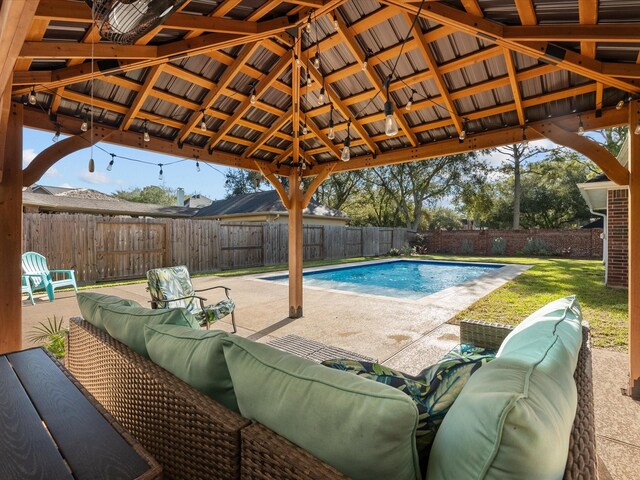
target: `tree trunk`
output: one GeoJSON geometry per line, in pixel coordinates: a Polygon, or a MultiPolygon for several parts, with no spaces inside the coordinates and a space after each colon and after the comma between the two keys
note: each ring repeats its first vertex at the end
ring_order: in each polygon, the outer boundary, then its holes
{"type": "Polygon", "coordinates": [[[514,169],[514,191],[513,214],[513,222],[512,229],[516,230],[520,229],[520,208],[522,191],[521,182],[521,174],[520,169],[521,153],[518,147],[514,145],[513,149],[514,169]]]}

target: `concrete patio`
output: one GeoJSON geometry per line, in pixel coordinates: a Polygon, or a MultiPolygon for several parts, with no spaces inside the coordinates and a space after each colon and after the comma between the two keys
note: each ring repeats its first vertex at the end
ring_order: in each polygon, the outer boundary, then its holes
{"type": "MultiPolygon", "coordinates": [[[[222,284],[230,287],[237,306],[238,334],[262,342],[292,334],[369,356],[388,366],[410,373],[416,373],[435,361],[458,343],[459,328],[445,322],[456,313],[490,291],[508,281],[507,275],[486,278],[482,281],[472,282],[463,290],[457,289],[414,302],[398,301],[387,298],[355,295],[315,289],[305,288],[305,316],[296,320],[286,317],[288,306],[288,289],[286,285],[259,280],[254,276],[225,278],[215,277],[200,277],[194,279],[195,288],[203,288],[222,284]]],[[[597,443],[602,473],[608,472],[615,479],[640,478],[640,466],[636,460],[640,452],[640,403],[620,394],[620,390],[627,383],[628,358],[625,353],[599,349],[593,349],[597,443]]],[[[54,315],[66,319],[80,314],[73,292],[61,292],[51,304],[41,292],[36,295],[36,306],[23,301],[23,335],[27,334],[34,325],[54,315]]],[[[128,285],[90,289],[98,292],[136,300],[146,306],[149,300],[145,282],[128,285]]],[[[227,331],[231,330],[230,322],[225,319],[216,326],[227,331]]]]}

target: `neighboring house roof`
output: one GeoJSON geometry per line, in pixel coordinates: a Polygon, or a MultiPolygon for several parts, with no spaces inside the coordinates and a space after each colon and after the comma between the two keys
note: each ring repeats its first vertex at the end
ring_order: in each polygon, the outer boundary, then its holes
{"type": "Polygon", "coordinates": [[[119,199],[95,190],[86,188],[72,188],[48,186],[35,184],[30,187],[31,192],[39,194],[45,194],[57,196],[63,196],[79,198],[120,201],[119,199]]]}
{"type": "Polygon", "coordinates": [[[63,195],[50,195],[23,191],[23,206],[28,207],[36,207],[42,211],[55,212],[84,213],[110,215],[144,216],[153,217],[191,217],[198,210],[193,208],[150,204],[131,202],[124,200],[109,198],[108,200],[102,199],[83,198],[63,195]]]}
{"type": "MultiPolygon", "coordinates": [[[[269,213],[288,215],[288,213],[275,190],[267,191],[235,196],[223,200],[215,201],[209,206],[201,208],[194,216],[197,217],[217,217],[248,214],[269,213]]],[[[341,218],[346,219],[347,217],[344,213],[313,201],[312,200],[306,209],[302,213],[306,215],[341,218]]]]}
{"type": "Polygon", "coordinates": [[[581,227],[583,229],[593,229],[598,228],[603,229],[604,227],[604,221],[603,217],[598,217],[597,219],[581,227]]]}
{"type": "Polygon", "coordinates": [[[184,206],[195,208],[199,208],[210,205],[214,201],[206,196],[200,194],[196,194],[189,197],[184,200],[184,206]]]}

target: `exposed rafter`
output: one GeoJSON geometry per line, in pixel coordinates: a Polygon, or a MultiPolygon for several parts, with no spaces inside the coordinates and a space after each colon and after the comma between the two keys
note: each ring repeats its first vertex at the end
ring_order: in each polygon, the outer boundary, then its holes
{"type": "Polygon", "coordinates": [[[537,25],[537,18],[532,0],[515,0],[515,3],[522,26],[523,25],[537,25]]]}
{"type": "Polygon", "coordinates": [[[524,125],[526,120],[524,110],[522,106],[522,102],[519,85],[517,79],[517,73],[514,60],[511,51],[505,47],[504,52],[504,56],[512,91],[520,125],[524,125]]]}
{"type": "Polygon", "coordinates": [[[242,157],[245,158],[250,157],[258,150],[270,139],[288,122],[292,120],[292,113],[293,111],[291,107],[286,113],[278,117],[276,121],[272,123],[268,130],[265,130],[259,138],[243,153],[242,157]]]}
{"type": "Polygon", "coordinates": [[[132,104],[129,108],[122,122],[121,128],[125,131],[129,129],[133,121],[138,114],[161,74],[165,65],[156,65],[150,69],[141,88],[138,92],[132,104]]]}

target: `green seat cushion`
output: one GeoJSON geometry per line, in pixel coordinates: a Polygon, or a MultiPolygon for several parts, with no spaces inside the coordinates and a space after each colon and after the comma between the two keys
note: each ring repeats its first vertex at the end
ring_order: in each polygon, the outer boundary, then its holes
{"type": "Polygon", "coordinates": [[[222,331],[195,329],[170,325],[146,325],[145,330],[145,336],[149,355],[152,361],[211,398],[233,411],[238,412],[238,405],[234,393],[234,389],[224,356],[222,342],[228,334],[222,331]]]}
{"type": "Polygon", "coordinates": [[[469,479],[559,479],[563,477],[568,453],[570,435],[577,407],[577,392],[573,375],[581,342],[580,309],[573,296],[549,304],[531,316],[503,342],[496,359],[482,368],[471,377],[444,419],[438,431],[430,454],[427,476],[429,480],[462,478],[469,479]],[[458,454],[463,455],[463,462],[454,460],[458,454]]]}
{"type": "Polygon", "coordinates": [[[144,357],[149,358],[145,342],[144,326],[151,324],[167,324],[184,326],[195,329],[199,328],[198,322],[185,308],[165,309],[149,309],[142,307],[113,304],[111,305],[100,305],[98,309],[99,315],[104,325],[105,330],[113,337],[144,357]]]}
{"type": "Polygon", "coordinates": [[[418,415],[415,403],[404,393],[388,386],[344,372],[332,369],[259,343],[230,335],[224,342],[224,353],[233,383],[241,414],[264,425],[335,468],[354,479],[381,479],[412,480],[420,478],[415,439],[418,415]]]}
{"type": "Polygon", "coordinates": [[[104,324],[98,312],[98,306],[103,305],[119,305],[136,307],[140,307],[140,304],[135,301],[114,296],[91,292],[79,292],[77,295],[77,300],[82,316],[85,320],[103,331],[105,330],[104,324]]]}

